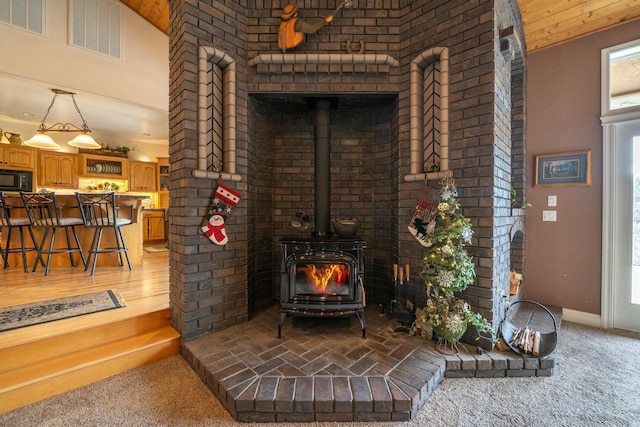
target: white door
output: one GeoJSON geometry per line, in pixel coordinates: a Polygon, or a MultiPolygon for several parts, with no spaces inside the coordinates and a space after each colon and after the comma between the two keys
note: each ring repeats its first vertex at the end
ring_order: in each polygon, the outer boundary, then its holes
{"type": "Polygon", "coordinates": [[[613,202],[612,210],[613,246],[615,255],[613,259],[612,304],[612,327],[621,329],[640,332],[640,120],[615,124],[613,143],[613,167],[612,172],[614,197],[609,199],[613,202]]]}

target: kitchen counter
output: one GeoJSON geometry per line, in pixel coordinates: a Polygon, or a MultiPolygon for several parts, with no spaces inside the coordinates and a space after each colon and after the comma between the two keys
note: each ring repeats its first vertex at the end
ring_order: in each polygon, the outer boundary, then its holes
{"type": "MultiPolygon", "coordinates": [[[[133,267],[142,263],[143,248],[142,241],[142,201],[151,197],[147,195],[139,195],[127,193],[116,193],[116,205],[123,207],[133,206],[134,210],[133,223],[121,228],[128,250],[129,256],[133,267]]],[[[87,257],[93,236],[94,228],[76,227],[83,251],[87,257]]],[[[56,198],[59,206],[77,206],[77,199],[74,191],[56,191],[56,198]]],[[[119,266],[119,259],[117,254],[101,254],[98,258],[98,266],[119,266]]],[[[69,256],[56,254],[52,257],[51,264],[52,268],[56,266],[70,266],[69,256]]],[[[115,246],[114,234],[105,229],[101,245],[103,247],[115,246]]],[[[8,198],[7,202],[14,206],[22,206],[22,200],[10,200],[14,198],[20,198],[18,193],[5,193],[8,198]]],[[[58,232],[56,238],[55,246],[66,247],[66,240],[63,232],[58,232]]],[[[22,262],[19,258],[21,254],[10,254],[10,266],[20,266],[22,262]]],[[[12,247],[19,247],[19,233],[12,233],[12,247]]],[[[80,216],[79,210],[70,209],[65,211],[65,216],[80,216]]],[[[31,271],[36,255],[31,251],[28,255],[29,266],[31,271]]],[[[27,216],[23,208],[12,211],[12,215],[27,216]]],[[[42,237],[43,231],[35,226],[34,231],[39,242],[42,237]]],[[[123,215],[128,216],[129,209],[119,210],[123,215]],[[123,211],[128,213],[124,215],[123,211]]],[[[2,233],[3,240],[2,244],[6,246],[6,233],[2,233]]],[[[42,266],[36,272],[43,272],[42,266]]],[[[82,262],[76,255],[78,264],[82,262]]],[[[25,235],[26,241],[30,239],[25,235]]]]}

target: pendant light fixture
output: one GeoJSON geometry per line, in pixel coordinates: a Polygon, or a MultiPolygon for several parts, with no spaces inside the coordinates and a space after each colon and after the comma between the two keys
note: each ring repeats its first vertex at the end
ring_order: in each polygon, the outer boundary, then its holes
{"type": "Polygon", "coordinates": [[[24,142],[25,145],[43,149],[58,149],[61,147],[47,134],[50,132],[71,132],[80,134],[68,142],[69,145],[79,148],[92,149],[98,149],[102,147],[88,134],[92,131],[88,126],[77,105],[75,98],[75,93],[57,89],[51,89],[54,95],[50,105],[35,135],[30,139],[24,142]],[[77,126],[71,123],[56,123],[50,126],[46,126],[45,122],[55,102],[58,95],[67,95],[71,96],[73,104],[82,121],[82,126],[77,126]]]}

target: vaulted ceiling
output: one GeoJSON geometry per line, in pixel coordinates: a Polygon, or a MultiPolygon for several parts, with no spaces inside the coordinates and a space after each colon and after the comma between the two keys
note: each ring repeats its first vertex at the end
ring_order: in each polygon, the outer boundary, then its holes
{"type": "MultiPolygon", "coordinates": [[[[528,53],[559,44],[615,26],[621,24],[635,20],[640,19],[640,0],[518,0],[521,12],[528,53]]],[[[169,25],[169,13],[168,0],[121,0],[121,2],[130,8],[164,33],[168,35],[169,25]]]]}
{"type": "Polygon", "coordinates": [[[169,29],[169,11],[168,0],[121,0],[122,3],[131,9],[147,21],[164,33],[168,35],[169,29]]]}

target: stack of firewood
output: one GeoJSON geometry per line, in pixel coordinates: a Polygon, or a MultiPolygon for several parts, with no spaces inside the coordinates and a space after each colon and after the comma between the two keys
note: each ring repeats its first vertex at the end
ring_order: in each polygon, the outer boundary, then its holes
{"type": "Polygon", "coordinates": [[[530,354],[535,357],[539,357],[540,339],[540,331],[535,331],[527,326],[518,328],[514,333],[511,339],[510,344],[512,347],[517,348],[525,354],[530,354]]]}

